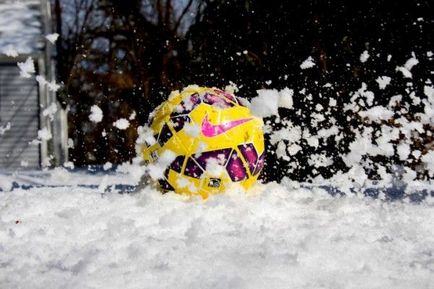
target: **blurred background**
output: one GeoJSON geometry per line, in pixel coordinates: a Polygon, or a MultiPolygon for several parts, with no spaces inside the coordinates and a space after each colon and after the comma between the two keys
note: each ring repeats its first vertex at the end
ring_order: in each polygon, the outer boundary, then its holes
{"type": "MultiPolygon", "coordinates": [[[[224,87],[232,82],[239,87],[238,95],[250,99],[257,95],[256,90],[264,88],[281,89],[287,87],[294,90],[294,106],[292,110],[280,109],[281,117],[314,133],[320,129],[338,125],[342,133],[339,141],[331,138],[314,147],[307,145],[290,159],[280,159],[273,153],[275,149],[268,139],[269,154],[263,179],[278,180],[287,175],[296,180],[304,180],[320,175],[326,178],[339,171],[349,170],[340,156],[346,152],[355,135],[355,130],[365,121],[353,111],[343,111],[343,107],[364,82],[375,95],[374,105],[387,105],[392,96],[401,95],[400,107],[394,110],[412,119],[417,112],[424,111],[424,105],[412,102],[411,92],[423,96],[424,85],[433,77],[434,66],[429,51],[434,49],[433,1],[408,1],[374,0],[359,1],[327,0],[273,1],[251,0],[208,1],[190,0],[51,0],[50,5],[52,20],[52,31],[59,34],[53,54],[57,82],[63,85],[56,95],[61,106],[68,111],[69,160],[78,167],[109,162],[119,164],[131,160],[135,155],[135,143],[138,126],[146,123],[150,112],[167,97],[172,90],[181,89],[190,84],[224,87]],[[419,64],[412,69],[411,85],[396,68],[401,65],[416,54],[419,64]],[[309,157],[315,153],[322,153],[334,162],[326,166],[316,169],[309,165],[309,157]],[[88,120],[92,105],[97,105],[103,112],[104,118],[99,124],[88,120]],[[375,80],[383,74],[393,79],[387,90],[380,90],[375,80]],[[324,122],[311,121],[318,104],[327,109],[324,122]],[[130,119],[130,126],[125,130],[119,130],[112,124],[120,118],[130,119]],[[315,60],[316,66],[310,69],[300,69],[300,64],[310,56],[315,60]],[[363,51],[369,51],[369,61],[360,61],[363,51]],[[336,105],[330,106],[330,98],[336,99],[336,105]],[[290,166],[290,170],[275,170],[290,166]]],[[[424,123],[424,130],[411,145],[425,154],[432,144],[432,124],[424,123]]],[[[373,157],[373,162],[383,164],[401,164],[416,168],[421,162],[415,158],[401,160],[396,153],[392,155],[373,157]]],[[[279,122],[273,122],[273,129],[279,129],[279,122]]],[[[371,169],[370,175],[375,178],[375,168],[371,169]]],[[[430,178],[421,173],[419,178],[430,178]]]]}

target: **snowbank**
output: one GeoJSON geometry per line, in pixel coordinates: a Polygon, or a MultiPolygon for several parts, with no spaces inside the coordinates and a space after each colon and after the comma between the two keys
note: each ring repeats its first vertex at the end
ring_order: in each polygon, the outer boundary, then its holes
{"type": "MultiPolygon", "coordinates": [[[[98,190],[75,186],[60,188],[38,188],[0,193],[0,288],[230,288],[431,288],[434,281],[433,267],[434,237],[432,222],[434,215],[432,198],[418,205],[401,202],[387,202],[351,195],[344,197],[333,197],[320,188],[306,189],[271,183],[257,186],[247,195],[235,192],[213,197],[206,201],[185,198],[171,193],[165,195],[148,188],[137,194],[102,193],[98,190]]],[[[65,182],[75,182],[72,177],[65,182]]]]}

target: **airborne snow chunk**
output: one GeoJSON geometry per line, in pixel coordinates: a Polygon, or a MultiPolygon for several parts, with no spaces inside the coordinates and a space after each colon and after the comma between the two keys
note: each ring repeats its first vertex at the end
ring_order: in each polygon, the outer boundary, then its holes
{"type": "Polygon", "coordinates": [[[363,63],[365,63],[368,59],[370,56],[367,50],[365,50],[360,56],[360,61],[363,63]]]}
{"type": "Polygon", "coordinates": [[[35,68],[33,60],[31,57],[30,58],[29,56],[25,62],[18,62],[17,65],[20,70],[20,76],[24,78],[30,78],[32,74],[36,73],[35,72],[35,68]]]}
{"type": "Polygon", "coordinates": [[[55,43],[57,40],[59,36],[59,34],[57,33],[52,33],[54,34],[49,34],[44,37],[50,42],[50,43],[55,44],[55,43]]]}
{"type": "Polygon", "coordinates": [[[119,119],[115,122],[112,124],[116,127],[121,130],[124,130],[128,128],[130,124],[128,120],[124,118],[121,118],[119,119]]]}
{"type": "Polygon", "coordinates": [[[378,84],[380,89],[382,90],[386,88],[386,86],[390,84],[391,80],[391,78],[387,76],[379,76],[376,80],[376,81],[378,84]]]}
{"type": "Polygon", "coordinates": [[[308,69],[314,67],[315,65],[315,63],[312,57],[310,55],[306,60],[301,63],[300,68],[304,70],[304,69],[308,69]]]}
{"type": "Polygon", "coordinates": [[[252,99],[250,108],[253,114],[259,117],[267,117],[278,114],[278,106],[280,98],[279,92],[275,89],[271,90],[267,89],[257,90],[258,96],[252,99]]]}
{"type": "Polygon", "coordinates": [[[97,105],[93,105],[91,108],[91,114],[89,116],[89,120],[95,123],[101,122],[103,118],[103,112],[97,105]]]}

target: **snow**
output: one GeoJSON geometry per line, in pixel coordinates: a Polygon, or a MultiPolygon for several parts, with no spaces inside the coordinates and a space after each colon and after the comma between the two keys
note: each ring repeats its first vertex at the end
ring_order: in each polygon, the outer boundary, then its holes
{"type": "Polygon", "coordinates": [[[139,126],[137,130],[138,136],[137,140],[136,141],[137,147],[136,145],[136,150],[138,150],[141,146],[143,144],[153,145],[154,144],[157,142],[154,136],[152,129],[151,129],[147,126],[139,126]]]}
{"type": "Polygon", "coordinates": [[[93,105],[91,108],[91,114],[89,116],[89,120],[95,123],[101,122],[103,118],[103,112],[97,105],[93,105]]]}
{"type": "Polygon", "coordinates": [[[31,57],[28,57],[25,62],[18,62],[17,65],[20,71],[20,76],[24,78],[30,78],[35,72],[35,68],[33,60],[31,57]]]}
{"type": "Polygon", "coordinates": [[[51,121],[54,119],[54,116],[58,109],[57,104],[54,102],[53,101],[47,108],[43,110],[42,114],[44,115],[42,116],[48,116],[51,121]]]}
{"type": "Polygon", "coordinates": [[[419,63],[419,62],[416,58],[413,52],[413,56],[409,59],[406,62],[404,66],[409,72],[413,67],[419,63]]]}
{"type": "Polygon", "coordinates": [[[14,46],[10,45],[8,45],[3,49],[3,53],[7,56],[15,58],[19,55],[17,51],[15,50],[14,46]]]}
{"type": "Polygon", "coordinates": [[[7,0],[0,2],[0,52],[12,57],[18,54],[27,54],[32,53],[41,49],[43,45],[41,32],[42,30],[40,19],[40,12],[39,8],[41,4],[39,0],[13,1],[11,0],[7,0]],[[16,52],[11,54],[12,50],[16,52]]]}
{"type": "Polygon", "coordinates": [[[380,89],[382,90],[386,88],[386,86],[390,84],[391,80],[391,78],[387,76],[379,76],[376,80],[376,81],[378,84],[380,89]]]}
{"type": "Polygon", "coordinates": [[[419,62],[416,58],[414,54],[414,52],[412,56],[412,57],[405,62],[404,66],[400,66],[396,67],[396,71],[400,71],[406,79],[407,78],[412,78],[412,75],[411,70],[414,66],[418,64],[419,62]]]}
{"type": "Polygon", "coordinates": [[[389,110],[386,108],[382,106],[376,106],[364,111],[360,111],[359,113],[362,117],[366,117],[370,119],[371,120],[386,120],[391,118],[394,114],[394,112],[389,110]]]}
{"type": "Polygon", "coordinates": [[[40,75],[37,75],[35,78],[36,80],[40,85],[42,87],[46,86],[50,91],[55,92],[59,90],[60,86],[60,85],[55,82],[55,80],[50,81],[50,82],[46,80],[44,76],[40,75]]]}
{"type": "Polygon", "coordinates": [[[404,77],[408,78],[412,78],[412,74],[409,70],[404,67],[396,67],[396,71],[400,71],[403,75],[404,77]]]}
{"type": "Polygon", "coordinates": [[[429,102],[434,103],[434,87],[425,85],[424,88],[424,93],[428,98],[429,102]]]}
{"type": "Polygon", "coordinates": [[[315,66],[315,63],[312,57],[310,55],[308,58],[301,63],[300,68],[303,70],[311,68],[315,66]]]}
{"type": "Polygon", "coordinates": [[[59,34],[57,33],[51,33],[53,34],[49,34],[44,37],[52,44],[56,44],[55,43],[57,40],[59,36],[59,34]]]}
{"type": "Polygon", "coordinates": [[[177,155],[173,152],[169,150],[165,150],[158,158],[156,162],[148,165],[147,169],[149,170],[149,175],[154,179],[161,179],[164,177],[164,173],[165,171],[175,159],[177,155]]]}
{"type": "Polygon", "coordinates": [[[360,62],[364,63],[368,60],[370,56],[367,50],[365,50],[360,56],[360,62]]]}
{"type": "Polygon", "coordinates": [[[261,117],[266,117],[278,114],[278,107],[280,98],[279,91],[275,89],[270,90],[266,89],[257,90],[258,96],[252,99],[250,109],[252,113],[256,116],[261,117]]]}
{"type": "Polygon", "coordinates": [[[103,169],[106,170],[108,170],[112,168],[113,164],[111,162],[107,162],[103,165],[103,169]]]}
{"type": "Polygon", "coordinates": [[[6,125],[2,126],[0,126],[0,136],[4,134],[7,131],[11,129],[11,123],[9,122],[7,122],[6,125]]]}
{"type": "Polygon", "coordinates": [[[43,128],[38,131],[38,139],[41,140],[50,140],[52,137],[52,135],[48,128],[45,127],[43,128]]]}
{"type": "Polygon", "coordinates": [[[50,91],[55,92],[59,90],[61,86],[58,84],[53,80],[49,82],[47,82],[47,86],[50,91]]]}
{"type": "Polygon", "coordinates": [[[434,174],[434,151],[432,150],[427,153],[428,154],[423,155],[421,159],[426,165],[428,169],[431,173],[432,174],[434,174]]]}
{"type": "MultiPolygon", "coordinates": [[[[48,179],[52,184],[55,179],[62,187],[44,187],[27,190],[16,189],[11,192],[0,192],[0,282],[3,288],[247,288],[431,288],[434,279],[432,257],[434,250],[434,235],[432,229],[433,203],[430,199],[418,204],[402,202],[386,202],[353,194],[342,197],[333,197],[323,189],[313,186],[309,188],[293,182],[258,184],[247,194],[235,190],[206,200],[183,197],[172,193],[162,194],[148,187],[136,194],[121,194],[106,190],[113,182],[128,179],[128,175],[76,175],[61,169],[48,179]],[[90,181],[98,185],[94,188],[79,187],[73,184],[84,184],[90,181]]],[[[6,182],[0,173],[0,184],[6,182]]]]}
{"type": "Polygon", "coordinates": [[[278,106],[284,108],[291,109],[293,106],[293,98],[294,92],[293,90],[288,88],[285,88],[279,92],[279,101],[278,106]]]}
{"type": "Polygon", "coordinates": [[[192,137],[196,137],[200,134],[201,130],[201,127],[198,125],[194,123],[188,123],[184,125],[184,130],[186,134],[192,137]]]}
{"type": "Polygon", "coordinates": [[[406,160],[408,157],[411,151],[410,146],[408,144],[402,143],[404,144],[399,144],[397,147],[398,157],[399,155],[400,160],[406,160]]]}
{"type": "Polygon", "coordinates": [[[135,119],[137,114],[136,115],[136,111],[133,111],[130,115],[128,119],[130,120],[134,120],[135,119]]]}
{"type": "Polygon", "coordinates": [[[212,177],[221,177],[222,175],[226,170],[224,166],[225,163],[224,154],[220,155],[216,158],[211,158],[207,160],[206,167],[205,169],[207,173],[208,174],[212,177]]]}
{"type": "Polygon", "coordinates": [[[128,128],[130,124],[128,120],[124,118],[121,118],[119,119],[115,122],[112,124],[116,127],[121,130],[124,130],[128,128]]]}

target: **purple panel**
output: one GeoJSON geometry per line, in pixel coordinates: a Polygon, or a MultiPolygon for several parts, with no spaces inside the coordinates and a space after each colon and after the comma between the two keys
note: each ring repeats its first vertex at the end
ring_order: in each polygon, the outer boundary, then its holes
{"type": "Polygon", "coordinates": [[[215,92],[219,95],[221,95],[228,99],[230,101],[235,103],[239,103],[238,102],[235,96],[234,95],[227,92],[219,89],[215,89],[215,92]]]}
{"type": "Polygon", "coordinates": [[[164,124],[159,135],[158,142],[161,145],[159,146],[164,146],[164,145],[173,135],[170,129],[167,124],[164,124]]]}
{"type": "Polygon", "coordinates": [[[238,156],[235,150],[230,158],[226,168],[231,180],[235,182],[245,180],[247,177],[247,173],[242,161],[238,156]]]}
{"type": "Polygon", "coordinates": [[[231,152],[230,148],[226,149],[224,149],[204,152],[197,157],[195,155],[195,158],[200,165],[201,167],[205,169],[207,164],[208,160],[213,159],[217,159],[219,164],[224,165],[225,165],[228,159],[231,152]]]}
{"type": "Polygon", "coordinates": [[[171,163],[170,168],[176,172],[180,173],[181,172],[183,161],[184,163],[185,156],[177,156],[173,162],[171,163]]]}
{"type": "Polygon", "coordinates": [[[255,170],[256,164],[258,160],[258,155],[254,146],[252,143],[247,143],[249,144],[243,144],[238,146],[238,147],[242,154],[244,158],[247,162],[249,166],[250,171],[253,175],[253,173],[255,170]]]}
{"type": "Polygon", "coordinates": [[[169,177],[169,168],[166,168],[164,172],[164,179],[166,179],[166,181],[169,177]]]}
{"type": "Polygon", "coordinates": [[[205,94],[203,97],[203,102],[210,105],[217,106],[223,108],[227,108],[232,107],[235,105],[233,103],[229,101],[223,96],[214,94],[206,93],[205,94]]]}
{"type": "Polygon", "coordinates": [[[173,127],[176,132],[179,132],[184,127],[185,123],[189,123],[190,122],[190,118],[189,117],[184,115],[185,116],[182,116],[172,117],[171,120],[173,124],[173,127]]]}
{"type": "Polygon", "coordinates": [[[188,158],[186,166],[184,173],[187,176],[196,178],[200,178],[203,173],[203,171],[195,161],[190,157],[191,158],[188,158]]]}
{"type": "Polygon", "coordinates": [[[190,98],[190,102],[194,104],[193,107],[194,107],[201,103],[201,98],[200,100],[199,94],[196,93],[196,94],[191,95],[190,98]]]}
{"type": "Polygon", "coordinates": [[[258,163],[256,167],[255,171],[253,175],[255,175],[259,174],[262,170],[264,166],[265,160],[265,151],[259,158],[258,163]]]}
{"type": "Polygon", "coordinates": [[[162,179],[158,180],[158,181],[162,190],[167,191],[174,191],[174,189],[169,183],[166,179],[162,179]]]}

